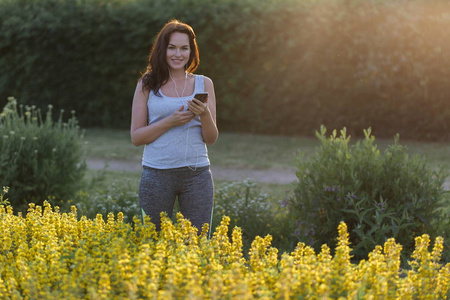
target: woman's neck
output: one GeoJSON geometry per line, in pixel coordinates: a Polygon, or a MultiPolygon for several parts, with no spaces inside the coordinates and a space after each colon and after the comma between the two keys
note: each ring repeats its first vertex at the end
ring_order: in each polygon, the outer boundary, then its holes
{"type": "Polygon", "coordinates": [[[187,78],[187,74],[184,70],[180,70],[174,71],[171,70],[169,74],[174,80],[181,81],[186,79],[187,78]]]}

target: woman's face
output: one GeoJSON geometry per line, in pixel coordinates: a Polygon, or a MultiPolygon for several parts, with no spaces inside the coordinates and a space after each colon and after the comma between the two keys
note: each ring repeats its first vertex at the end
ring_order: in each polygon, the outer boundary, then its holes
{"type": "Polygon", "coordinates": [[[174,32],[171,36],[166,51],[166,61],[169,67],[172,71],[179,70],[184,70],[187,63],[188,63],[191,51],[189,43],[189,38],[187,34],[178,32],[174,32]]]}

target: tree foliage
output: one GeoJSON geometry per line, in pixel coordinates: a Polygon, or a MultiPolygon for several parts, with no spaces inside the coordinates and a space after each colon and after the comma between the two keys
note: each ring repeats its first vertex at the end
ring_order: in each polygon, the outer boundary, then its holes
{"type": "Polygon", "coordinates": [[[379,137],[392,137],[396,132],[407,138],[450,140],[450,104],[450,56],[450,38],[446,30],[450,21],[446,14],[450,4],[443,0],[383,1],[337,0],[300,1],[296,0],[169,0],[37,0],[33,1],[3,0],[0,5],[0,100],[13,95],[28,103],[42,107],[50,99],[58,99],[55,108],[75,109],[83,126],[129,127],[131,100],[137,80],[145,69],[149,50],[156,33],[171,18],[177,18],[192,25],[198,36],[201,58],[200,72],[211,77],[215,84],[218,102],[218,121],[220,129],[279,134],[312,134],[322,123],[331,128],[346,128],[354,135],[371,126],[379,137]]]}

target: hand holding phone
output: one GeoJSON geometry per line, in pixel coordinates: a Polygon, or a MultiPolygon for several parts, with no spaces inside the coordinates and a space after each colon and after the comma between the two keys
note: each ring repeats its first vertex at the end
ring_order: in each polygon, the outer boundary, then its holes
{"type": "Polygon", "coordinates": [[[208,95],[208,93],[207,92],[204,92],[200,93],[196,93],[194,97],[195,98],[199,100],[203,103],[206,103],[208,95]]]}
{"type": "Polygon", "coordinates": [[[200,93],[196,93],[194,97],[196,99],[202,102],[203,104],[204,105],[199,104],[193,100],[189,101],[188,102],[188,110],[193,112],[194,114],[198,115],[202,113],[206,110],[207,104],[208,93],[207,92],[204,92],[200,93]]]}

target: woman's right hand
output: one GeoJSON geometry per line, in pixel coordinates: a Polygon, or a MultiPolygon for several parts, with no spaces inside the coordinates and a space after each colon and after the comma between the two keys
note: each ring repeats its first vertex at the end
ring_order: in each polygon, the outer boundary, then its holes
{"type": "Polygon", "coordinates": [[[148,124],[148,110],[147,103],[149,96],[149,92],[142,89],[142,83],[140,80],[137,85],[133,99],[132,114],[130,132],[131,138],[133,145],[138,146],[152,143],[154,141],[167,131],[176,126],[185,125],[196,116],[191,111],[184,111],[184,106],[182,106],[167,117],[151,124],[148,124]]]}
{"type": "Polygon", "coordinates": [[[181,106],[181,107],[173,112],[169,117],[173,126],[173,127],[178,126],[184,125],[190,122],[195,116],[195,114],[189,111],[184,111],[184,106],[181,106]]]}

